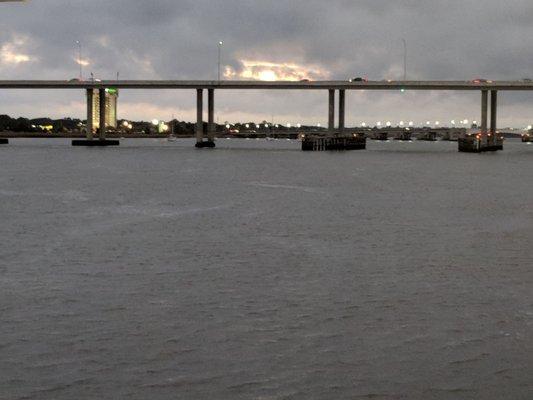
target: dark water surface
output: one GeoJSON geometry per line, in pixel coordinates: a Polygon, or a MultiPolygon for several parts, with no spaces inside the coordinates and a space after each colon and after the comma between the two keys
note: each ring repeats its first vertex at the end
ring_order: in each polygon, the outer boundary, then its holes
{"type": "Polygon", "coordinates": [[[370,143],[367,151],[336,153],[302,153],[296,141],[219,140],[217,150],[194,150],[191,141],[125,140],[119,148],[96,149],[71,148],[66,140],[16,140],[0,148],[0,399],[508,399],[533,399],[533,146],[508,141],[504,153],[475,155],[457,153],[456,143],[370,143]]]}

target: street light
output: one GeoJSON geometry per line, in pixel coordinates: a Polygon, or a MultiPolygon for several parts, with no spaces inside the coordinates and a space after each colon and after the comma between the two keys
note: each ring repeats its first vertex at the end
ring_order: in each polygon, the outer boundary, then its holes
{"type": "Polygon", "coordinates": [[[80,41],[78,40],[76,40],[76,44],[78,45],[78,55],[79,73],[79,78],[81,82],[83,80],[83,76],[82,67],[83,69],[82,60],[82,45],[80,41]]]}
{"type": "Polygon", "coordinates": [[[407,43],[405,39],[404,38],[400,39],[402,40],[404,48],[404,81],[408,80],[407,79],[407,43]]]}
{"type": "Polygon", "coordinates": [[[221,79],[221,53],[223,42],[224,41],[219,41],[218,44],[218,81],[222,80],[221,79]]]}

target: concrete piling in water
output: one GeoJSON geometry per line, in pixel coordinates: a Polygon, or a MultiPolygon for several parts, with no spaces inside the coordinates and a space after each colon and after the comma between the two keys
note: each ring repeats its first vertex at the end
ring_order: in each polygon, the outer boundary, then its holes
{"type": "Polygon", "coordinates": [[[491,90],[491,99],[490,132],[488,125],[488,90],[482,90],[481,103],[481,131],[478,133],[468,133],[466,134],[458,140],[458,148],[459,152],[469,152],[478,153],[482,152],[503,150],[503,139],[498,137],[496,128],[497,124],[497,90],[491,90]]]}
{"type": "Polygon", "coordinates": [[[214,145],[208,147],[214,147],[215,135],[216,131],[216,127],[214,119],[214,110],[215,104],[214,89],[208,89],[208,142],[213,144],[214,145]]]}
{"type": "Polygon", "coordinates": [[[196,133],[196,142],[195,147],[200,148],[215,148],[214,137],[214,130],[210,132],[214,125],[214,89],[208,89],[208,132],[207,130],[208,140],[204,142],[204,133],[203,110],[203,89],[198,88],[197,91],[197,119],[195,131],[196,133]],[[212,140],[208,139],[212,136],[212,140]]]}
{"type": "Polygon", "coordinates": [[[329,92],[328,103],[328,130],[331,135],[334,131],[335,105],[335,90],[333,89],[329,89],[328,94],[329,92]]]}
{"type": "Polygon", "coordinates": [[[86,136],[87,140],[92,140],[93,138],[93,100],[94,90],[92,89],[87,89],[86,92],[87,98],[86,96],[87,106],[87,113],[86,132],[86,136]]]}
{"type": "Polygon", "coordinates": [[[339,116],[338,125],[338,130],[340,135],[344,134],[345,122],[345,91],[346,90],[343,89],[339,90],[339,111],[338,118],[339,116]]]}

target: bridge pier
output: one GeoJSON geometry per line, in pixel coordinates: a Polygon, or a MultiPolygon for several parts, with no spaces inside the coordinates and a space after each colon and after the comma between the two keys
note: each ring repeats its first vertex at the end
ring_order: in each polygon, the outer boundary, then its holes
{"type": "Polygon", "coordinates": [[[339,90],[339,100],[338,129],[339,134],[343,134],[344,133],[345,123],[345,91],[346,90],[343,89],[339,90]]]}
{"type": "Polygon", "coordinates": [[[490,126],[490,136],[489,145],[496,146],[498,141],[497,132],[497,91],[493,90],[491,92],[491,103],[490,126]]]}
{"type": "Polygon", "coordinates": [[[99,103],[99,140],[93,140],[93,110],[94,90],[91,88],[86,90],[87,96],[87,112],[86,135],[86,139],[78,139],[72,140],[72,146],[104,147],[105,146],[118,146],[120,142],[117,140],[112,140],[106,139],[106,93],[105,88],[98,89],[99,103]]]}
{"type": "Polygon", "coordinates": [[[196,142],[195,147],[200,148],[211,148],[215,147],[214,138],[214,132],[213,128],[214,124],[214,89],[208,89],[208,140],[204,142],[204,133],[203,110],[203,89],[197,89],[197,108],[196,137],[196,142]]]}
{"type": "Polygon", "coordinates": [[[488,125],[487,121],[488,111],[488,90],[483,90],[481,94],[482,95],[481,102],[481,145],[486,146],[488,142],[488,125]]]}
{"type": "Polygon", "coordinates": [[[215,136],[216,132],[216,127],[214,119],[214,111],[215,103],[214,105],[215,100],[214,95],[214,89],[208,89],[208,142],[212,143],[214,145],[208,147],[214,147],[215,136]]]}
{"type": "Polygon", "coordinates": [[[503,140],[497,136],[497,90],[491,90],[490,107],[490,129],[488,125],[488,90],[482,90],[481,95],[481,132],[478,134],[468,134],[464,137],[460,138],[458,142],[460,152],[473,152],[477,153],[481,152],[503,150],[503,140]]]}
{"type": "Polygon", "coordinates": [[[87,89],[86,92],[87,98],[86,96],[87,102],[87,115],[86,132],[86,136],[87,140],[92,140],[93,138],[93,100],[94,90],[92,89],[87,89]]]}
{"type": "Polygon", "coordinates": [[[328,112],[328,133],[333,134],[335,126],[334,127],[335,109],[335,90],[333,89],[329,89],[328,112]]]}

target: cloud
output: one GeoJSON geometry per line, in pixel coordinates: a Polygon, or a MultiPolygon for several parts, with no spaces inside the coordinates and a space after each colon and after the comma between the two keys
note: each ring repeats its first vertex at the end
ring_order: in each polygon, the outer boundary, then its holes
{"type": "Polygon", "coordinates": [[[27,63],[31,61],[36,61],[28,54],[24,53],[24,47],[28,41],[27,37],[19,35],[13,35],[13,38],[9,41],[2,44],[0,48],[0,60],[1,64],[8,65],[17,65],[23,63],[27,63]]]}
{"type": "Polygon", "coordinates": [[[240,67],[237,72],[232,66],[226,66],[224,76],[231,79],[236,78],[246,80],[280,81],[298,81],[303,79],[316,80],[323,80],[329,78],[330,73],[323,68],[313,65],[302,65],[290,62],[280,63],[265,61],[239,60],[240,67]]]}

